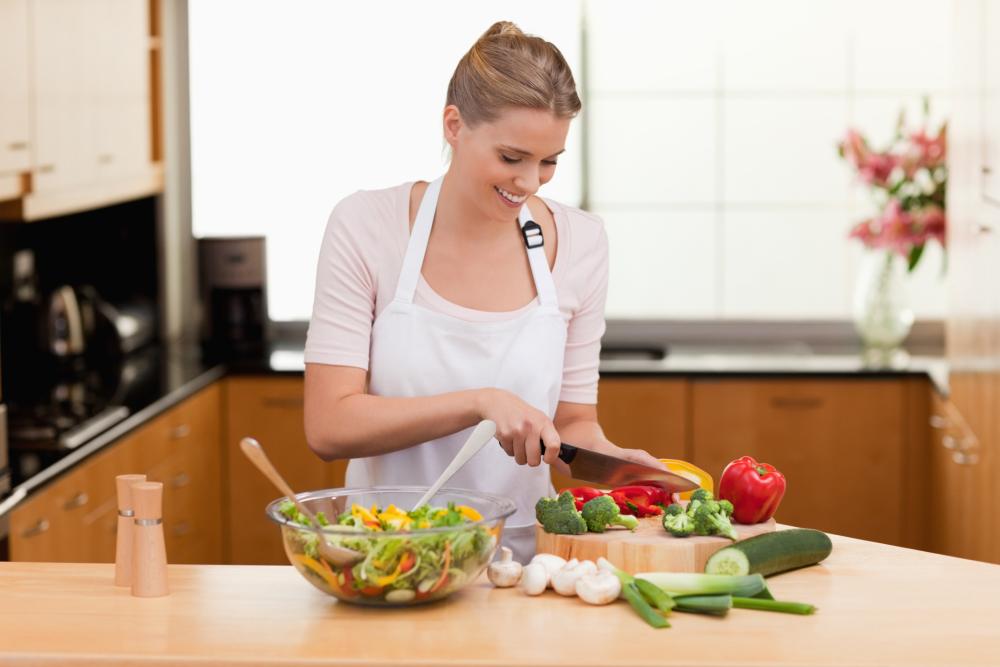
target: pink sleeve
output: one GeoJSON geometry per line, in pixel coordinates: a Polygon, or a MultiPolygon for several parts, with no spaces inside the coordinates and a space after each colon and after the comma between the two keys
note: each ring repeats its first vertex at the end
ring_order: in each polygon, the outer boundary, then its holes
{"type": "Polygon", "coordinates": [[[321,247],[316,277],[313,310],[306,339],[304,359],[306,363],[353,366],[367,370],[369,363],[370,339],[375,308],[376,288],[374,257],[365,249],[374,247],[364,241],[367,234],[365,217],[371,213],[362,204],[363,193],[357,193],[346,198],[335,207],[328,221],[321,247]]]}
{"type": "Polygon", "coordinates": [[[560,400],[574,403],[597,404],[601,340],[606,328],[604,315],[609,273],[608,240],[602,221],[596,216],[586,214],[591,220],[574,220],[569,224],[579,224],[582,228],[588,221],[590,229],[573,229],[571,290],[579,295],[580,300],[569,321],[564,360],[563,379],[560,400]]]}

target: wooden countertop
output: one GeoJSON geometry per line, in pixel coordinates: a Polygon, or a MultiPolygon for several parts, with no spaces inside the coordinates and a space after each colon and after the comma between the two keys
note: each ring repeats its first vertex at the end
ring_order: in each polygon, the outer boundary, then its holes
{"type": "Polygon", "coordinates": [[[820,608],[812,617],[736,609],[723,619],[675,613],[669,629],[655,630],[645,625],[624,601],[598,608],[550,592],[533,599],[513,589],[493,589],[485,579],[441,602],[409,609],[370,609],[339,603],[317,591],[289,566],[170,566],[171,596],[144,600],[112,586],[113,566],[102,564],[0,563],[0,665],[15,666],[143,664],[148,665],[305,665],[611,665],[996,665],[1000,648],[1000,566],[833,536],[834,552],[824,564],[771,578],[768,585],[777,598],[811,602],[820,608]]]}

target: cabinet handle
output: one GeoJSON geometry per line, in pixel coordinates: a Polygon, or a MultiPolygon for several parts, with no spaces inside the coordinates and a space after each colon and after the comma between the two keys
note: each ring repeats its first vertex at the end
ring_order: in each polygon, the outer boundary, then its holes
{"type": "Polygon", "coordinates": [[[51,173],[55,171],[55,165],[51,164],[44,165],[40,165],[37,169],[38,173],[51,173]]]}
{"type": "Polygon", "coordinates": [[[182,488],[190,484],[191,480],[190,476],[186,472],[181,472],[173,477],[171,481],[172,488],[182,488]]]}
{"type": "Polygon", "coordinates": [[[26,150],[29,146],[28,142],[24,141],[16,141],[8,144],[7,148],[11,151],[15,151],[26,150]]]}
{"type": "Polygon", "coordinates": [[[114,161],[114,156],[111,154],[102,154],[98,156],[98,164],[109,164],[114,161]]]}
{"type": "Polygon", "coordinates": [[[979,462],[979,455],[975,453],[970,453],[962,451],[957,451],[952,454],[952,458],[955,463],[959,465],[977,465],[979,462]]]}
{"type": "Polygon", "coordinates": [[[84,506],[89,502],[89,495],[85,492],[79,492],[66,502],[63,507],[68,511],[84,506]]]}
{"type": "Polygon", "coordinates": [[[771,400],[771,406],[775,408],[784,409],[814,409],[823,406],[823,399],[816,397],[773,397],[771,400]]]}
{"type": "Polygon", "coordinates": [[[940,415],[932,415],[929,419],[929,423],[932,428],[939,429],[944,429],[948,427],[949,423],[948,419],[940,415]]]}
{"type": "Polygon", "coordinates": [[[42,534],[48,531],[50,527],[50,523],[47,519],[43,518],[37,521],[35,525],[22,532],[22,538],[31,538],[42,534]]]}
{"type": "Polygon", "coordinates": [[[178,426],[171,429],[170,435],[171,439],[177,440],[185,438],[189,436],[191,432],[191,428],[188,424],[183,424],[178,426]]]}
{"type": "Polygon", "coordinates": [[[174,526],[172,530],[173,535],[177,537],[181,537],[190,533],[191,531],[191,526],[189,522],[185,521],[178,521],[174,526]]]}
{"type": "Polygon", "coordinates": [[[262,399],[262,403],[265,407],[288,408],[297,408],[303,406],[303,398],[299,397],[266,397],[262,399]]]}

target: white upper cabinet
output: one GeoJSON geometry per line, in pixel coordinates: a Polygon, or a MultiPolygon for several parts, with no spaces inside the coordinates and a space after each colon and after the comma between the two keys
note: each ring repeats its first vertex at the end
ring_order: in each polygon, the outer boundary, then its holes
{"type": "Polygon", "coordinates": [[[29,169],[30,162],[29,125],[29,76],[28,53],[28,0],[0,0],[0,200],[19,196],[21,192],[21,174],[29,169]]]}
{"type": "MultiPolygon", "coordinates": [[[[24,114],[21,125],[29,130],[23,142],[8,137],[19,125],[2,123],[4,144],[24,144],[26,156],[12,168],[23,188],[0,206],[0,218],[29,220],[75,212],[152,194],[162,189],[162,174],[152,155],[154,103],[152,73],[158,53],[151,50],[150,2],[146,0],[0,0],[0,47],[4,54],[0,66],[3,94],[16,88],[9,82],[20,83],[24,101],[16,110],[6,102],[0,112],[24,114]]],[[[0,174],[5,170],[0,157],[0,174]]]]}

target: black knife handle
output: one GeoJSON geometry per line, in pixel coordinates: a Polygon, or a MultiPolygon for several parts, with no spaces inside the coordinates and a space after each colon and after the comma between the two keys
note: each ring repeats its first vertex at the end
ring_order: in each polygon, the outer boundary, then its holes
{"type": "MultiPolygon", "coordinates": [[[[565,443],[561,443],[558,458],[568,464],[572,462],[576,455],[578,450],[577,446],[565,443]]],[[[544,456],[545,450],[545,444],[540,442],[540,451],[544,456]]]]}

